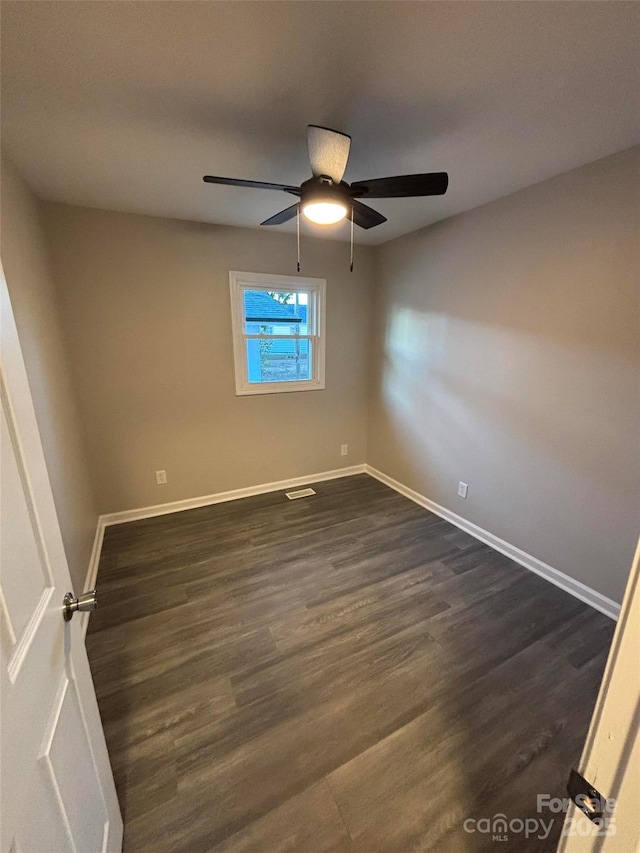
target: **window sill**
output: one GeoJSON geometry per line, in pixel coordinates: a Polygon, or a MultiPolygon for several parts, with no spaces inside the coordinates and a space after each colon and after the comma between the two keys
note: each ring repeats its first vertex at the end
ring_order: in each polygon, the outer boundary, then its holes
{"type": "Polygon", "coordinates": [[[248,386],[244,386],[236,389],[236,396],[249,396],[280,393],[303,392],[310,391],[325,390],[325,383],[318,381],[301,381],[299,382],[291,381],[284,383],[262,383],[248,386]]]}

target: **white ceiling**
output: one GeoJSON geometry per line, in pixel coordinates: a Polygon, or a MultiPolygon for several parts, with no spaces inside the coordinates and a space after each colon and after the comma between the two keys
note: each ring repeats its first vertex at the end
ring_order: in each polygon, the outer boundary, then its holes
{"type": "MultiPolygon", "coordinates": [[[[306,154],[306,124],[315,123],[339,129],[353,136],[346,181],[425,171],[449,171],[451,185],[445,197],[374,202],[390,222],[356,236],[360,242],[382,242],[640,142],[640,3],[630,2],[280,2],[32,2],[2,2],[3,145],[39,196],[81,205],[251,227],[292,202],[285,193],[204,185],[204,173],[296,184],[311,176],[306,154]]],[[[347,223],[329,229],[333,238],[348,239],[347,223]]]]}

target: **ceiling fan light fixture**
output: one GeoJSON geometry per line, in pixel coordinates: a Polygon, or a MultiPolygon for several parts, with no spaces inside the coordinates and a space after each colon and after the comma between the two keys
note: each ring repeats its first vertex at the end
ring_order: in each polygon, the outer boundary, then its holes
{"type": "Polygon", "coordinates": [[[302,211],[307,219],[315,224],[324,225],[334,224],[344,219],[348,212],[347,207],[344,203],[336,201],[319,201],[315,200],[304,203],[302,207],[302,211]]]}

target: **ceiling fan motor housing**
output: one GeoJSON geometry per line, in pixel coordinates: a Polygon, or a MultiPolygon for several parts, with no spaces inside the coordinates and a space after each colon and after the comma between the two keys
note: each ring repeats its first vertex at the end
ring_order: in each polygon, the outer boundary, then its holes
{"type": "Polygon", "coordinates": [[[329,176],[321,176],[309,179],[300,185],[300,196],[302,204],[328,202],[338,203],[345,205],[347,209],[350,209],[352,201],[352,195],[349,190],[349,186],[343,181],[337,185],[329,176]]]}

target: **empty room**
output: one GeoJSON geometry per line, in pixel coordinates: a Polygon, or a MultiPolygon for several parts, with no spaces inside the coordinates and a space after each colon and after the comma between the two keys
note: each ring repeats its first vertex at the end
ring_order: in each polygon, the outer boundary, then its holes
{"type": "Polygon", "coordinates": [[[639,2],[286,0],[1,0],[1,318],[2,476],[0,609],[2,620],[0,853],[530,853],[639,853],[640,831],[640,20],[639,2]]]}

